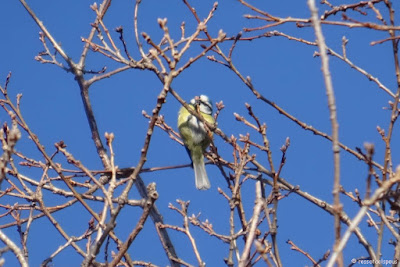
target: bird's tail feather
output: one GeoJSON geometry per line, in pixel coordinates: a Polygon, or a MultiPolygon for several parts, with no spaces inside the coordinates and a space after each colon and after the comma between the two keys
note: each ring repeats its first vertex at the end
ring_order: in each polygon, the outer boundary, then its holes
{"type": "Polygon", "coordinates": [[[210,188],[211,187],[210,182],[207,175],[205,167],[204,160],[203,156],[194,161],[193,159],[193,166],[195,174],[195,180],[196,188],[200,190],[206,190],[210,188]]]}

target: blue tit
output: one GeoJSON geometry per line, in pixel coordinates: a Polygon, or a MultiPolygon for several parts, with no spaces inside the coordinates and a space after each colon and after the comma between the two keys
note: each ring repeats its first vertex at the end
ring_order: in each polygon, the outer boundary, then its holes
{"type": "MultiPolygon", "coordinates": [[[[205,190],[209,189],[211,185],[206,172],[203,154],[211,142],[212,134],[209,136],[202,122],[196,117],[189,113],[189,111],[184,107],[182,107],[179,112],[178,121],[178,127],[185,146],[192,161],[195,177],[196,188],[200,190],[205,190]]],[[[200,95],[191,100],[189,106],[200,113],[207,122],[213,124],[215,121],[212,115],[212,104],[208,97],[204,95],[200,95]]]]}

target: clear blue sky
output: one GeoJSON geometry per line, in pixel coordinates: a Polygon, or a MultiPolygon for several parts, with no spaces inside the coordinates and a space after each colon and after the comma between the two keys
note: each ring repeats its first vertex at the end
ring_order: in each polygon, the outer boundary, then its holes
{"type": "MultiPolygon", "coordinates": [[[[55,66],[41,64],[33,59],[43,48],[38,38],[39,29],[18,1],[3,1],[0,5],[0,81],[4,81],[9,71],[13,74],[9,89],[11,95],[22,93],[22,110],[26,120],[51,155],[54,150],[54,143],[63,139],[71,153],[90,169],[102,169],[93,144],[80,98],[79,88],[72,75],[55,66]]],[[[204,58],[196,63],[176,79],[171,86],[188,102],[195,95],[206,94],[215,102],[223,101],[226,107],[219,117],[218,126],[229,136],[249,133],[254,140],[262,142],[258,134],[235,120],[232,112],[247,116],[244,103],[250,103],[262,122],[266,122],[275,165],[279,164],[281,155],[279,149],[290,136],[291,142],[282,176],[305,191],[332,204],[333,164],[330,142],[305,131],[270,107],[258,101],[241,81],[229,70],[204,58]]],[[[263,95],[303,121],[322,131],[330,133],[329,115],[319,58],[312,58],[316,48],[278,37],[238,43],[233,57],[234,63],[244,76],[250,76],[254,85],[263,95]]],[[[90,94],[100,133],[113,132],[116,136],[114,144],[117,166],[130,167],[137,164],[147,128],[148,122],[141,114],[142,110],[151,113],[162,86],[153,74],[146,71],[130,70],[92,85],[90,94]]],[[[375,161],[383,162],[384,145],[376,129],[378,125],[386,129],[389,123],[390,111],[383,109],[391,98],[375,84],[336,58],[330,58],[330,64],[337,102],[340,128],[340,141],[352,148],[363,147],[364,142],[374,143],[376,148],[375,161]]],[[[193,170],[189,168],[142,174],[145,183],[156,182],[160,197],[156,203],[168,224],[182,225],[181,217],[168,208],[168,203],[175,203],[175,199],[190,200],[190,213],[201,213],[201,220],[209,219],[218,233],[228,234],[228,205],[216,188],[227,190],[225,181],[215,166],[208,165],[207,169],[213,187],[207,192],[197,191],[194,186],[193,170]]],[[[285,242],[290,239],[317,260],[333,245],[333,217],[295,194],[278,203],[278,241],[284,266],[302,266],[312,264],[304,256],[291,250],[285,242]]],[[[348,37],[347,55],[352,61],[369,72],[394,92],[397,88],[390,42],[371,47],[369,42],[387,38],[386,34],[373,31],[330,26],[323,26],[328,46],[340,53],[342,36],[348,37]]],[[[71,1],[65,4],[57,1],[29,1],[30,6],[73,60],[77,61],[83,46],[80,37],[87,37],[95,16],[88,1],[71,1]]],[[[139,28],[158,42],[162,34],[156,18],[168,18],[168,26],[174,39],[180,39],[179,25],[185,20],[188,34],[195,28],[195,21],[182,1],[165,1],[143,0],[139,12],[139,28]]],[[[236,1],[221,1],[207,28],[214,37],[221,28],[230,36],[236,35],[242,28],[263,25],[258,21],[248,21],[242,15],[251,13],[236,1]]],[[[33,223],[29,245],[29,261],[32,266],[37,266],[64,242],[45,217],[33,223]]],[[[145,167],[168,166],[189,163],[185,149],[156,128],[145,167]]],[[[148,261],[161,266],[168,264],[152,223],[148,221],[129,251],[134,259],[148,261]]],[[[133,32],[133,1],[114,1],[104,20],[110,30],[122,25],[132,56],[138,58],[133,32]]],[[[367,166],[352,156],[341,151],[341,178],[343,186],[348,190],[356,188],[364,195],[367,166]]],[[[228,256],[229,246],[193,227],[201,255],[208,266],[223,266],[223,258],[228,256]]],[[[78,205],[54,215],[70,235],[79,235],[84,231],[91,216],[78,205]]],[[[268,1],[257,6],[273,15],[309,18],[309,11],[305,1],[268,1]]],[[[139,217],[141,209],[127,207],[118,219],[116,233],[122,236],[127,235],[139,217]]],[[[170,231],[179,256],[196,266],[195,256],[187,252],[188,240],[182,234],[170,231]]],[[[180,104],[170,95],[161,112],[168,124],[176,128],[176,119],[180,104]]],[[[273,29],[314,42],[315,37],[312,28],[297,28],[293,25],[285,25],[273,29]]],[[[110,70],[120,66],[98,54],[89,53],[86,69],[98,70],[105,66],[110,70]]],[[[55,259],[54,266],[78,266],[82,259],[71,249],[66,249],[55,259]]],[[[352,257],[368,255],[353,236],[344,252],[345,264],[349,263],[352,257]]],[[[254,183],[249,181],[243,190],[247,219],[251,217],[254,200],[254,183]]],[[[22,140],[16,148],[30,157],[39,157],[38,152],[28,140],[22,140]]],[[[208,1],[191,1],[202,19],[206,16],[214,2],[208,1]]],[[[221,155],[232,161],[232,148],[216,136],[215,142],[221,155]]],[[[352,218],[359,208],[347,198],[341,196],[346,211],[352,218]]],[[[367,227],[365,220],[361,225],[364,234],[376,245],[375,230],[367,227]]],[[[399,163],[399,140],[394,137],[392,154],[394,166],[399,163]]],[[[49,206],[64,200],[49,194],[44,197],[49,206]]],[[[20,172],[39,180],[39,173],[22,167],[20,172]]],[[[15,227],[5,231],[15,242],[19,241],[15,227]]],[[[385,238],[384,259],[391,259],[392,253],[385,238]]],[[[267,163],[265,154],[252,149],[260,162],[267,163]]],[[[15,258],[8,253],[6,267],[15,264],[15,258]]],[[[194,44],[187,58],[200,51],[198,44],[194,44]]],[[[353,18],[361,20],[366,18],[352,11],[353,18]]],[[[4,112],[0,112],[0,123],[8,119],[4,112]]],[[[139,198],[134,188],[130,194],[133,199],[139,198]]],[[[228,51],[230,45],[222,44],[222,48],[228,51]]],[[[367,19],[376,22],[372,13],[367,19]]],[[[397,127],[393,136],[399,136],[397,127]]],[[[340,14],[333,18],[340,21],[340,14]]],[[[119,37],[113,32],[116,41],[119,37]]]]}

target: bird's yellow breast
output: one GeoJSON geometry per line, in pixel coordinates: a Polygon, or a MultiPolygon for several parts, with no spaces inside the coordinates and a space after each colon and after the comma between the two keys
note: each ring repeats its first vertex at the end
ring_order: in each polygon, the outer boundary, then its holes
{"type": "MultiPolygon", "coordinates": [[[[184,142],[185,146],[190,150],[200,147],[203,151],[207,148],[211,141],[211,140],[206,131],[202,122],[198,120],[195,116],[191,115],[188,110],[184,107],[182,107],[179,112],[178,121],[178,127],[184,142]]],[[[206,121],[213,124],[214,123],[214,119],[212,115],[207,114],[200,112],[200,113],[206,121]]],[[[190,104],[190,108],[194,109],[194,107],[190,104]]]]}

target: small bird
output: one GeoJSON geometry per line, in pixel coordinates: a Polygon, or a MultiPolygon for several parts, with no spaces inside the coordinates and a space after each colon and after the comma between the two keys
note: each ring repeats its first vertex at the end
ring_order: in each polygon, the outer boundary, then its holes
{"type": "MultiPolygon", "coordinates": [[[[189,155],[191,158],[194,170],[196,188],[200,190],[205,190],[209,189],[211,185],[206,172],[203,153],[211,142],[212,135],[208,135],[203,123],[196,117],[189,113],[189,111],[184,107],[182,107],[179,112],[178,121],[178,127],[185,146],[189,155]]],[[[207,122],[213,124],[215,121],[212,115],[212,104],[209,98],[205,95],[201,95],[191,99],[189,106],[200,113],[207,122]]]]}

